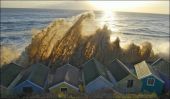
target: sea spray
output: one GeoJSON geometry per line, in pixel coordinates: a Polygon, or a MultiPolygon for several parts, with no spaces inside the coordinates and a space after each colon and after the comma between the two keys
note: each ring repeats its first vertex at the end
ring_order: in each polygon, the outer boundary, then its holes
{"type": "Polygon", "coordinates": [[[140,45],[137,45],[133,43],[129,44],[126,49],[121,47],[120,44],[121,38],[117,37],[115,37],[116,39],[111,42],[110,41],[110,35],[114,33],[106,26],[100,27],[96,27],[98,26],[93,13],[84,13],[75,17],[64,19],[60,19],[53,21],[55,22],[50,23],[50,25],[45,28],[41,30],[36,32],[32,39],[31,44],[24,49],[26,50],[22,53],[20,58],[18,59],[21,64],[24,64],[24,66],[40,62],[52,67],[55,67],[63,65],[67,63],[69,63],[76,66],[79,66],[88,60],[94,57],[104,64],[108,64],[110,62],[114,59],[117,58],[126,63],[137,63],[143,60],[149,61],[153,61],[156,57],[152,49],[152,45],[148,42],[146,42],[140,45]],[[89,26],[94,26],[94,29],[93,27],[89,26]]]}
{"type": "Polygon", "coordinates": [[[118,37],[115,41],[111,42],[110,41],[110,36],[113,32],[107,28],[109,27],[105,26],[96,28],[97,25],[94,26],[90,32],[94,32],[89,34],[91,35],[83,35],[88,27],[90,23],[89,20],[95,22],[94,15],[93,13],[84,13],[76,17],[73,17],[76,19],[71,19],[73,21],[68,21],[69,19],[60,19],[53,22],[46,28],[41,31],[34,36],[31,43],[26,49],[26,51],[28,55],[28,63],[32,64],[37,62],[41,62],[51,66],[53,67],[54,64],[58,66],[68,63],[70,63],[74,65],[79,66],[85,62],[86,61],[94,57],[96,58],[104,64],[106,64],[113,60],[114,58],[118,58],[123,61],[127,63],[136,63],[146,59],[150,57],[150,55],[152,48],[151,44],[149,42],[142,45],[141,44],[142,47],[132,44],[125,50],[120,47],[120,41],[118,37]]]}
{"type": "Polygon", "coordinates": [[[11,62],[17,61],[15,60],[18,59],[19,55],[19,53],[14,47],[10,46],[2,46],[1,44],[0,49],[0,67],[2,67],[2,66],[11,62]]]}
{"type": "Polygon", "coordinates": [[[169,61],[170,61],[170,56],[169,58],[170,54],[170,42],[169,41],[167,42],[160,42],[159,44],[155,44],[154,42],[154,46],[155,45],[153,49],[155,53],[156,54],[160,57],[161,57],[169,61]]]}

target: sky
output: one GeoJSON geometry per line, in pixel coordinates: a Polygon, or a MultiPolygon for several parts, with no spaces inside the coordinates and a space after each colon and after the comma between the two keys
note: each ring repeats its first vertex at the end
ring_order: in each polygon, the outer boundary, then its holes
{"type": "Polygon", "coordinates": [[[150,13],[154,13],[169,14],[169,1],[163,1],[165,0],[159,1],[123,1],[95,1],[97,0],[89,1],[56,1],[52,0],[52,1],[39,0],[35,1],[31,0],[18,0],[20,1],[14,0],[11,1],[7,0],[1,0],[1,8],[38,8],[55,9],[65,9],[82,10],[110,10],[115,11],[132,12],[137,12],[150,13]]]}

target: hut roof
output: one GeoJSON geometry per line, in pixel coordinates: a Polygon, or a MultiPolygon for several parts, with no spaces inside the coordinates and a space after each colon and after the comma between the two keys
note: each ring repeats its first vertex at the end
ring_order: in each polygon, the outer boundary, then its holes
{"type": "Polygon", "coordinates": [[[150,65],[154,66],[152,67],[157,70],[163,74],[170,78],[170,62],[167,61],[162,58],[159,58],[159,59],[155,61],[155,62],[150,65]]]}
{"type": "Polygon", "coordinates": [[[136,73],[139,79],[141,79],[151,75],[155,76],[156,78],[163,82],[160,78],[158,74],[153,70],[151,66],[144,61],[141,62],[135,65],[135,67],[136,73]]]}
{"type": "Polygon", "coordinates": [[[44,64],[36,63],[38,64],[34,64],[26,70],[25,71],[22,76],[22,77],[19,81],[17,85],[21,83],[26,80],[28,80],[38,85],[43,88],[44,88],[45,83],[48,75],[49,68],[48,67],[43,65],[44,64]]]}
{"type": "Polygon", "coordinates": [[[77,87],[78,87],[78,85],[80,78],[80,73],[79,69],[69,64],[67,64],[63,66],[58,68],[55,73],[53,77],[52,82],[50,85],[51,86],[58,84],[61,82],[65,81],[66,82],[69,84],[73,85],[77,87]]]}
{"type": "Polygon", "coordinates": [[[0,84],[3,86],[8,87],[17,76],[23,69],[24,68],[13,63],[9,63],[11,64],[8,64],[2,67],[0,71],[1,72],[0,75],[1,73],[0,80],[0,84]]]}
{"type": "Polygon", "coordinates": [[[130,74],[130,71],[120,60],[116,59],[112,61],[107,67],[109,71],[110,71],[112,75],[115,79],[117,82],[121,80],[130,74]]]}
{"type": "Polygon", "coordinates": [[[97,78],[97,77],[102,76],[108,80],[109,80],[108,76],[104,67],[101,63],[100,63],[94,58],[92,58],[92,59],[88,61],[84,64],[82,65],[83,69],[82,72],[83,70],[83,74],[85,85],[86,85],[97,78]]]}

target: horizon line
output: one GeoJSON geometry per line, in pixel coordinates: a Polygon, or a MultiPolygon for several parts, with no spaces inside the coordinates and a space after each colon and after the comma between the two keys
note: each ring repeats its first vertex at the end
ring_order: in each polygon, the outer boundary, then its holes
{"type": "MultiPolygon", "coordinates": [[[[82,10],[87,11],[98,11],[105,12],[103,10],[99,10],[93,9],[89,10],[91,9],[68,9],[56,8],[58,9],[54,8],[24,8],[10,7],[3,7],[0,9],[38,9],[51,10],[72,10],[77,11],[75,10],[80,11],[84,11],[82,10]]],[[[137,12],[133,11],[135,12],[131,11],[113,11],[111,12],[116,12],[129,13],[137,13],[150,14],[157,14],[166,15],[170,15],[170,13],[159,13],[145,12],[137,12]]]]}

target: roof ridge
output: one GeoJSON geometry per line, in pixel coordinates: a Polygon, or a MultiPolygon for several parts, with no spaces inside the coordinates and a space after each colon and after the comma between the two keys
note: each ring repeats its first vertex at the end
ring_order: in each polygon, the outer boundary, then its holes
{"type": "Polygon", "coordinates": [[[64,81],[66,81],[66,76],[68,73],[68,68],[64,75],[64,81]]]}
{"type": "Polygon", "coordinates": [[[152,65],[153,65],[163,59],[161,58],[158,59],[151,64],[152,65]]]}
{"type": "Polygon", "coordinates": [[[92,60],[96,59],[94,57],[92,58],[91,59],[86,61],[86,62],[81,65],[82,66],[86,64],[92,60]]]}
{"type": "Polygon", "coordinates": [[[68,65],[79,71],[79,69],[78,68],[74,66],[69,63],[65,64],[68,65]]]}
{"type": "Polygon", "coordinates": [[[40,65],[48,69],[49,69],[49,67],[41,63],[37,63],[40,65]]]}
{"type": "MultiPolygon", "coordinates": [[[[78,68],[68,63],[64,65],[63,65],[55,70],[62,69],[64,67],[69,66],[77,70],[80,70],[78,68]]],[[[67,69],[68,69],[68,68],[67,67],[67,69]]]]}
{"type": "Polygon", "coordinates": [[[35,68],[32,70],[31,68],[31,71],[29,72],[31,72],[28,77],[29,81],[30,80],[34,72],[34,70],[35,72],[37,68],[38,68],[36,64],[38,63],[34,64],[33,63],[32,68],[35,68]]]}
{"type": "Polygon", "coordinates": [[[135,65],[135,70],[137,74],[137,76],[140,80],[141,79],[148,76],[153,74],[153,73],[150,69],[148,65],[150,64],[147,64],[145,60],[143,60],[143,61],[136,64],[135,65]],[[142,69],[142,70],[140,70],[141,71],[143,71],[143,70],[144,69],[148,69],[145,71],[148,71],[144,73],[147,73],[141,76],[139,71],[139,70],[139,69],[142,69]],[[141,67],[142,67],[142,68],[141,68],[141,67]]]}
{"type": "Polygon", "coordinates": [[[145,60],[143,62],[145,63],[151,74],[152,73],[153,75],[153,72],[149,65],[150,64],[147,64],[145,60]]]}
{"type": "Polygon", "coordinates": [[[124,68],[121,69],[124,69],[130,73],[131,73],[131,72],[124,63],[117,58],[115,58],[110,64],[116,61],[120,64],[122,65],[120,66],[124,68]]]}
{"type": "Polygon", "coordinates": [[[32,76],[38,68],[38,67],[42,67],[48,69],[50,69],[48,67],[41,63],[35,63],[37,64],[32,64],[32,68],[33,68],[35,69],[31,70],[31,72],[28,78],[29,79],[31,79],[32,76]]]}
{"type": "Polygon", "coordinates": [[[155,70],[151,67],[152,66],[148,64],[148,68],[149,68],[152,74],[156,76],[160,79],[160,77],[158,73],[154,71],[155,70]]]}
{"type": "Polygon", "coordinates": [[[99,70],[100,66],[98,66],[98,64],[101,65],[103,65],[97,61],[98,60],[93,59],[95,64],[95,66],[97,70],[99,73],[100,75],[101,71],[99,70]]]}
{"type": "Polygon", "coordinates": [[[67,64],[69,63],[65,64],[57,68],[56,71],[65,67],[69,65],[67,64]]]}
{"type": "Polygon", "coordinates": [[[115,61],[120,59],[115,58],[108,64],[110,64],[115,61]]]}
{"type": "Polygon", "coordinates": [[[151,74],[152,74],[152,72],[148,65],[150,64],[147,64],[145,60],[144,60],[141,62],[137,64],[139,64],[143,62],[144,64],[147,69],[148,69],[151,74]]]}
{"type": "MultiPolygon", "coordinates": [[[[67,63],[61,66],[55,70],[55,75],[57,71],[64,69],[64,67],[67,67],[71,64],[67,63]]],[[[65,82],[67,71],[68,73],[68,68],[66,68],[66,70],[64,72],[64,80],[65,82]]]]}
{"type": "Polygon", "coordinates": [[[129,75],[130,74],[132,73],[130,72],[129,71],[126,67],[119,59],[115,58],[111,63],[107,65],[107,68],[115,79],[117,81],[119,81],[123,79],[129,75]]]}
{"type": "MultiPolygon", "coordinates": [[[[69,67],[69,66],[77,70],[78,72],[79,70],[79,69],[72,65],[68,63],[58,68],[56,71],[61,69],[65,67],[69,67]]],[[[66,81],[66,76],[69,70],[69,68],[66,68],[66,70],[64,74],[64,81],[66,81]]]]}
{"type": "Polygon", "coordinates": [[[15,65],[22,68],[23,69],[25,68],[13,62],[10,63],[5,65],[15,64],[13,65],[15,65]]]}
{"type": "Polygon", "coordinates": [[[107,69],[108,71],[107,67],[106,67],[101,63],[99,61],[95,60],[95,64],[98,65],[96,64],[100,65],[101,66],[97,66],[97,71],[99,72],[99,76],[101,76],[105,78],[105,79],[109,81],[111,79],[108,79],[108,76],[107,69]],[[101,70],[99,70],[100,67],[101,70]],[[96,63],[97,61],[97,64],[96,63]]]}
{"type": "Polygon", "coordinates": [[[117,59],[117,60],[121,65],[121,67],[122,65],[124,69],[126,69],[130,74],[131,72],[123,62],[117,59]]]}
{"type": "Polygon", "coordinates": [[[163,61],[167,63],[170,63],[170,62],[164,59],[164,58],[160,58],[158,59],[150,65],[152,65],[152,66],[156,64],[158,62],[162,60],[163,61]]]}
{"type": "Polygon", "coordinates": [[[101,64],[102,65],[100,62],[97,62],[99,61],[94,58],[91,59],[87,61],[87,62],[83,64],[83,74],[84,76],[82,77],[86,77],[84,79],[85,85],[86,85],[92,81],[93,80],[100,76],[103,76],[103,78],[105,74],[103,74],[102,69],[99,68],[102,66],[97,66],[101,64]],[[90,70],[91,73],[89,73],[90,70]]]}
{"type": "Polygon", "coordinates": [[[71,65],[67,63],[67,64],[64,65],[67,66],[64,76],[64,81],[66,81],[66,76],[68,75],[69,69],[68,67],[71,66],[71,65]]]}
{"type": "MultiPolygon", "coordinates": [[[[94,66],[100,76],[101,74],[96,63],[97,61],[99,63],[98,60],[96,60],[94,57],[84,63],[83,65],[85,65],[90,62],[92,62],[96,65],[94,66]]],[[[101,63],[100,62],[100,64],[101,64],[101,63]]]]}

